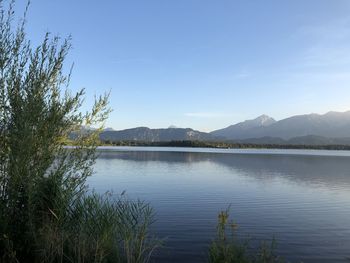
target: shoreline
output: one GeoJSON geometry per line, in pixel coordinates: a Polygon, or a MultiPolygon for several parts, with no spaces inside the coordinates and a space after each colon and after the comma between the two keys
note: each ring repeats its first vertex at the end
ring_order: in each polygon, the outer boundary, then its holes
{"type": "Polygon", "coordinates": [[[116,142],[108,143],[103,142],[98,146],[115,146],[138,147],[167,147],[190,148],[199,148],[222,149],[266,149],[271,150],[275,149],[284,150],[320,150],[343,151],[350,151],[350,145],[306,145],[280,144],[245,144],[241,143],[219,142],[191,141],[181,141],[159,142],[153,142],[131,141],[120,141],[116,142]]]}

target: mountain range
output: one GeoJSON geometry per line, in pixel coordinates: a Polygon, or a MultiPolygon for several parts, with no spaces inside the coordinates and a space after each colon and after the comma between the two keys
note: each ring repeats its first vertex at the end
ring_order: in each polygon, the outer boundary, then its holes
{"type": "Polygon", "coordinates": [[[266,115],[262,115],[252,120],[248,120],[208,133],[198,131],[188,128],[178,128],[172,127],[161,129],[152,129],[145,127],[141,127],[117,131],[110,129],[103,131],[100,136],[103,141],[143,141],[147,142],[188,140],[211,141],[226,141],[244,143],[269,144],[307,144],[314,145],[337,144],[343,144],[350,145],[350,111],[342,112],[336,112],[332,111],[325,114],[309,114],[293,116],[288,118],[277,121],[271,117],[266,115]]]}
{"type": "Polygon", "coordinates": [[[143,141],[147,142],[168,141],[193,140],[206,141],[213,140],[213,136],[211,134],[198,131],[188,128],[175,128],[171,127],[162,129],[151,129],[147,127],[139,127],[135,128],[116,131],[107,130],[109,131],[103,131],[100,135],[100,139],[104,141],[143,141]]]}

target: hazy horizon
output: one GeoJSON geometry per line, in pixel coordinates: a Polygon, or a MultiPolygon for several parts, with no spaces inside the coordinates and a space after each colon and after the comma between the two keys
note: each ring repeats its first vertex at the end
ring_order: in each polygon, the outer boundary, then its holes
{"type": "MultiPolygon", "coordinates": [[[[30,7],[27,26],[29,38],[36,44],[43,38],[46,31],[63,36],[72,35],[73,48],[69,56],[69,63],[75,63],[70,89],[75,90],[86,87],[87,98],[111,90],[111,106],[114,110],[105,126],[119,130],[141,126],[154,128],[171,126],[188,127],[202,131],[211,131],[265,114],[278,120],[295,115],[313,113],[323,114],[329,111],[345,111],[349,109],[350,90],[347,84],[350,80],[350,1],[342,0],[330,2],[326,0],[290,1],[201,1],[196,0],[164,2],[159,0],[141,1],[110,1],[98,2],[33,0],[30,7]]],[[[23,13],[25,1],[16,3],[18,14],[23,13]]],[[[87,108],[93,103],[89,98],[87,108]]]]}

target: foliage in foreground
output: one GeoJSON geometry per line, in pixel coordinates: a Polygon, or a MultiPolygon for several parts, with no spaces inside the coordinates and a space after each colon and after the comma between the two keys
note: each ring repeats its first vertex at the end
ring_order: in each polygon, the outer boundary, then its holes
{"type": "Polygon", "coordinates": [[[87,191],[86,180],[93,172],[92,167],[97,156],[98,135],[102,129],[109,112],[107,95],[96,98],[92,109],[85,114],[81,113],[84,91],[73,94],[68,90],[70,75],[64,72],[64,62],[70,48],[70,39],[62,40],[47,33],[41,44],[37,48],[32,48],[30,41],[26,39],[25,28],[25,17],[18,27],[14,28],[14,0],[6,11],[3,7],[4,2],[0,0],[0,262],[147,262],[155,244],[150,241],[147,229],[152,222],[152,211],[146,203],[131,201],[124,198],[115,200],[110,196],[89,195],[87,191]],[[97,127],[92,132],[79,134],[75,139],[75,147],[67,149],[63,144],[72,132],[78,131],[85,126],[97,127]]]}
{"type": "Polygon", "coordinates": [[[234,222],[229,220],[229,209],[226,210],[220,212],[218,216],[217,233],[216,239],[212,243],[209,249],[209,263],[281,263],[286,262],[280,257],[274,254],[274,248],[275,244],[274,240],[269,244],[265,242],[261,244],[261,245],[258,251],[253,253],[253,252],[249,250],[249,241],[239,241],[236,235],[237,226],[234,222]]]}
{"type": "Polygon", "coordinates": [[[153,221],[153,212],[149,205],[141,201],[131,201],[123,197],[113,201],[113,196],[109,194],[103,196],[95,194],[85,196],[79,200],[74,207],[66,216],[66,218],[60,218],[53,214],[49,215],[51,222],[44,226],[42,235],[43,239],[41,243],[45,245],[42,248],[40,257],[42,261],[47,262],[144,262],[148,262],[152,253],[154,248],[159,244],[157,240],[150,237],[148,230],[150,225],[153,221]]]}

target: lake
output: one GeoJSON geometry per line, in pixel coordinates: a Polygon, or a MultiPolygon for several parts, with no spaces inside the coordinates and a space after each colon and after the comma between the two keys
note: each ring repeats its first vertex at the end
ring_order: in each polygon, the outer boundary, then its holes
{"type": "Polygon", "coordinates": [[[292,262],[350,262],[345,259],[350,256],[350,151],[289,150],[251,150],[150,147],[101,147],[99,157],[95,165],[95,173],[88,181],[90,187],[101,193],[110,190],[117,194],[125,190],[130,198],[140,198],[150,203],[156,212],[156,222],[152,229],[157,236],[165,239],[164,247],[157,251],[154,258],[155,262],[205,262],[207,256],[206,248],[215,235],[217,215],[220,210],[224,210],[230,205],[231,216],[239,226],[238,235],[242,238],[249,238],[254,246],[264,240],[276,239],[277,245],[276,252],[292,262]]]}

